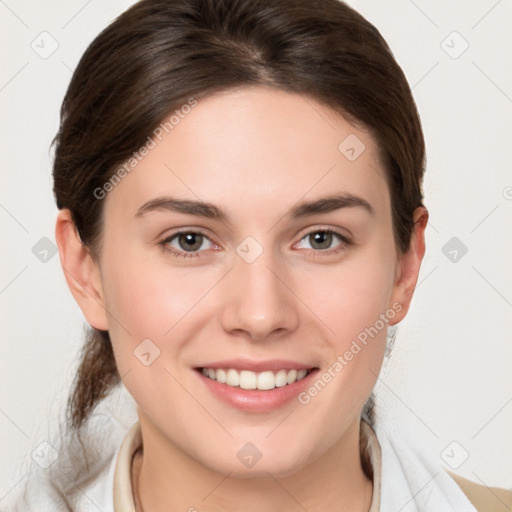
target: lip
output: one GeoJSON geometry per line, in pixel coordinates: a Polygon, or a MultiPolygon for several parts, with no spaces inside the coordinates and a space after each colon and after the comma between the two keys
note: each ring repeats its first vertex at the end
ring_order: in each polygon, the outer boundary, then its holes
{"type": "MultiPolygon", "coordinates": [[[[212,364],[211,366],[206,365],[203,367],[212,368],[233,368],[239,370],[247,369],[253,371],[275,370],[282,369],[309,369],[313,368],[304,378],[291,384],[269,390],[248,390],[223,384],[202,375],[201,368],[194,368],[195,372],[211,393],[218,399],[231,406],[243,411],[256,413],[269,412],[283,406],[295,398],[305,389],[310,386],[319,371],[319,367],[314,367],[302,365],[297,365],[287,368],[284,366],[279,366],[275,368],[270,368],[267,361],[265,366],[261,369],[254,370],[255,366],[261,367],[261,364],[253,364],[250,369],[245,363],[242,367],[212,364]]],[[[289,360],[288,364],[293,364],[289,360]]]]}

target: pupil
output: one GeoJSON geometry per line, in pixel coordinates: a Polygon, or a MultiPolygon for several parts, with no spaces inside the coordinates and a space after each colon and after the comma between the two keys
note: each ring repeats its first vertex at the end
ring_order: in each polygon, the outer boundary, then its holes
{"type": "Polygon", "coordinates": [[[313,242],[310,244],[315,248],[314,244],[315,244],[319,245],[316,248],[322,249],[329,248],[332,242],[332,233],[324,232],[318,232],[313,235],[312,236],[313,242]]]}
{"type": "Polygon", "coordinates": [[[184,250],[188,251],[192,251],[200,248],[202,244],[202,235],[198,234],[190,233],[180,235],[179,240],[180,245],[184,250]]]}

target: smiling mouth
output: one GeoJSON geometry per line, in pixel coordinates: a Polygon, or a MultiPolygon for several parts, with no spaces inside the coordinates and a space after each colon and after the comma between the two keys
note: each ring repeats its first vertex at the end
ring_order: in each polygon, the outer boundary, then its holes
{"type": "Polygon", "coordinates": [[[264,391],[271,390],[277,387],[284,387],[299,381],[318,368],[300,369],[282,369],[275,371],[268,370],[261,372],[255,372],[248,370],[237,370],[232,368],[222,369],[208,368],[204,367],[196,369],[205,377],[231,387],[248,390],[260,390],[264,391]]]}

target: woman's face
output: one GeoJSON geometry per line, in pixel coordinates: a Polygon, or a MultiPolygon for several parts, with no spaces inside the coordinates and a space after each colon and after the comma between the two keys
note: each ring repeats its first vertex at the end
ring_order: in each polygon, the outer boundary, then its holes
{"type": "Polygon", "coordinates": [[[178,448],[212,470],[236,474],[287,474],[307,465],[332,448],[359,420],[360,412],[375,383],[383,359],[387,327],[404,317],[408,304],[397,282],[401,270],[393,237],[390,197],[374,138],[313,99],[258,86],[229,91],[199,100],[193,108],[182,110],[178,122],[159,133],[147,154],[105,197],[101,253],[98,262],[102,300],[108,314],[90,323],[109,330],[120,375],[138,404],[143,431],[178,448]],[[259,383],[263,390],[236,387],[238,377],[249,388],[259,383]],[[308,370],[307,375],[296,382],[294,370],[308,370]],[[209,367],[211,376],[227,383],[215,381],[201,372],[209,367]]]}

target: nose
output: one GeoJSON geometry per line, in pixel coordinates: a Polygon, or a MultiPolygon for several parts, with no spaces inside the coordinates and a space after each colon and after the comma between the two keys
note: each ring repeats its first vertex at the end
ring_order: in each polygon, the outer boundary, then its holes
{"type": "Polygon", "coordinates": [[[273,258],[265,251],[256,261],[249,263],[236,255],[234,266],[224,282],[225,290],[222,307],[221,322],[225,331],[255,341],[284,336],[297,328],[299,321],[297,298],[294,294],[290,277],[286,271],[284,263],[278,264],[277,258],[273,258]]]}

